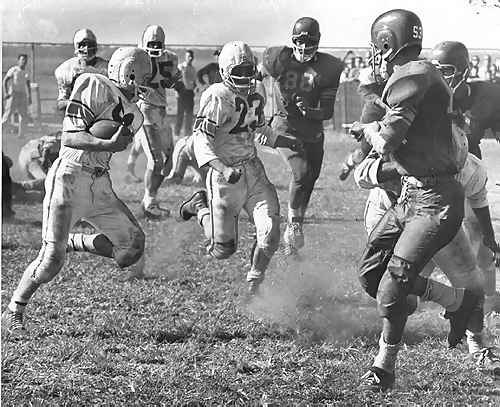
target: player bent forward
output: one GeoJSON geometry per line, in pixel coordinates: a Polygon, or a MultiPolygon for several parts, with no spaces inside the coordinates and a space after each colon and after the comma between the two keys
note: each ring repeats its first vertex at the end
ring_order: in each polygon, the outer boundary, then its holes
{"type": "Polygon", "coordinates": [[[109,174],[109,162],[113,153],[124,150],[131,141],[133,134],[142,126],[143,118],[135,103],[138,87],[144,84],[151,73],[151,64],[146,51],[131,47],[124,47],[115,51],[109,63],[108,72],[109,79],[100,74],[84,73],[77,78],[66,111],[63,123],[62,145],[59,158],[55,161],[46,178],[46,193],[43,206],[42,245],[38,256],[26,269],[2,317],[2,327],[15,336],[27,334],[23,321],[24,309],[41,284],[51,281],[63,267],[66,250],[85,251],[114,259],[121,268],[131,266],[142,259],[145,239],[143,231],[126,205],[114,193],[109,174]],[[109,140],[95,137],[88,131],[93,124],[104,119],[112,120],[122,124],[109,140]],[[69,233],[72,227],[81,217],[101,232],[91,235],[69,233]]]}
{"type": "MultiPolygon", "coordinates": [[[[264,98],[260,93],[255,91],[255,64],[252,52],[248,45],[238,41],[227,43],[223,48],[219,57],[220,72],[224,82],[211,85],[201,96],[200,109],[194,125],[194,151],[200,167],[209,166],[207,178],[208,199],[205,191],[198,191],[187,201],[181,205],[180,214],[184,221],[196,216],[210,242],[207,253],[218,259],[228,258],[237,250],[237,224],[240,211],[244,208],[256,226],[257,237],[252,250],[251,268],[247,275],[250,293],[255,294],[264,278],[264,274],[271,258],[279,244],[279,202],[275,188],[268,179],[261,161],[257,156],[253,135],[264,125],[264,98]]],[[[271,132],[266,126],[263,131],[271,132]]]]}

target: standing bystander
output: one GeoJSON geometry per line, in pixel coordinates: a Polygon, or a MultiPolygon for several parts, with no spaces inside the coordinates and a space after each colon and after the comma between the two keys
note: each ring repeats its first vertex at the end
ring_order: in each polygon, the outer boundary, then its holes
{"type": "Polygon", "coordinates": [[[191,135],[193,123],[194,97],[194,93],[196,86],[196,70],[192,64],[194,57],[194,52],[191,50],[187,50],[185,54],[185,61],[178,66],[178,68],[182,73],[182,86],[178,89],[177,108],[177,115],[175,129],[175,135],[180,138],[181,128],[184,122],[184,135],[186,136],[191,135]]]}
{"type": "Polygon", "coordinates": [[[11,114],[17,112],[19,116],[18,127],[18,137],[23,137],[26,122],[30,120],[28,113],[28,107],[32,101],[31,97],[29,73],[25,70],[28,59],[27,54],[19,54],[17,61],[17,65],[11,67],[7,72],[3,80],[3,89],[5,105],[4,106],[4,112],[2,118],[2,127],[8,124],[11,114]]]}

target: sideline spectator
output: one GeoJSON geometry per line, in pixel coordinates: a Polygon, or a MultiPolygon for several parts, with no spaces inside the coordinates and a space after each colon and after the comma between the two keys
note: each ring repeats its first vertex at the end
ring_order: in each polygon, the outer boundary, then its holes
{"type": "Polygon", "coordinates": [[[177,114],[175,128],[175,133],[176,137],[180,137],[181,130],[184,122],[184,135],[188,136],[192,133],[194,102],[194,94],[196,87],[196,70],[192,64],[194,57],[194,52],[191,50],[187,50],[185,54],[185,61],[178,66],[178,68],[182,73],[182,81],[183,85],[178,89],[177,102],[177,114]]]}
{"type": "Polygon", "coordinates": [[[484,81],[491,81],[495,78],[496,74],[496,66],[491,63],[491,56],[489,55],[485,55],[483,59],[483,64],[480,66],[479,71],[479,78],[484,81]]]}
{"type": "Polygon", "coordinates": [[[213,54],[215,61],[209,63],[203,67],[197,72],[197,76],[198,82],[202,85],[206,85],[206,84],[210,85],[214,83],[217,83],[222,81],[219,70],[218,57],[220,51],[218,48],[213,54]],[[205,79],[206,76],[207,82],[205,79]]]}
{"type": "Polygon", "coordinates": [[[3,81],[3,91],[5,104],[2,119],[2,126],[10,125],[9,122],[10,116],[17,111],[19,117],[18,126],[18,132],[17,136],[20,138],[24,136],[24,132],[26,124],[31,119],[28,113],[28,106],[32,103],[29,74],[26,69],[28,58],[27,54],[19,54],[17,61],[17,65],[11,67],[7,72],[3,81]]]}
{"type": "Polygon", "coordinates": [[[2,152],[2,216],[3,220],[10,219],[16,214],[12,209],[12,180],[10,174],[10,169],[13,164],[12,160],[2,152]]]}
{"type": "Polygon", "coordinates": [[[470,81],[479,80],[479,57],[477,56],[473,56],[471,60],[471,65],[468,80],[470,81]]]}

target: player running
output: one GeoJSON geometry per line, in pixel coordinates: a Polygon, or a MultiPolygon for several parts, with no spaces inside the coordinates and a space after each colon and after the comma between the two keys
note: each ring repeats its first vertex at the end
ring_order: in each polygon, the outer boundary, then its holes
{"type": "Polygon", "coordinates": [[[158,25],[148,25],[142,36],[141,47],[150,55],[153,72],[149,85],[150,91],[141,95],[138,105],[144,117],[144,123],[141,131],[137,134],[128,159],[128,172],[133,179],[137,179],[134,170],[136,160],[142,147],[146,156],[147,162],[144,177],[144,183],[145,191],[141,206],[144,214],[147,218],[156,219],[169,215],[169,211],[161,207],[157,200],[158,191],[164,179],[169,173],[172,167],[171,158],[173,147],[173,138],[171,128],[166,115],[166,89],[173,87],[180,78],[180,73],[178,69],[178,58],[176,54],[165,49],[165,34],[163,28],[158,25]]]}
{"type": "MultiPolygon", "coordinates": [[[[419,275],[423,268],[434,255],[454,238],[460,228],[464,213],[463,204],[464,190],[455,177],[461,167],[451,129],[450,106],[452,92],[439,71],[428,61],[418,59],[422,46],[422,25],[417,15],[410,11],[398,9],[383,13],[372,23],[371,34],[373,54],[372,64],[375,78],[387,75],[388,79],[382,95],[382,101],[389,109],[382,121],[362,125],[362,132],[365,138],[383,158],[390,157],[392,172],[402,176],[402,192],[396,204],[387,210],[370,235],[363,258],[368,258],[373,253],[385,253],[383,274],[375,290],[380,314],[383,324],[378,353],[372,366],[362,379],[362,389],[377,391],[393,388],[395,380],[395,364],[409,310],[407,299],[408,294],[423,296],[428,286],[428,279],[419,275]]],[[[482,313],[483,290],[472,291],[460,291],[447,306],[446,316],[450,321],[449,344],[454,347],[464,335],[467,325],[474,313],[482,313]]],[[[364,287],[374,283],[364,279],[364,273],[360,281],[364,287]]]]}
{"type": "Polygon", "coordinates": [[[42,246],[37,258],[28,266],[11,298],[9,305],[2,315],[2,327],[8,334],[27,335],[23,320],[25,308],[35,292],[42,284],[51,281],[63,267],[67,251],[84,251],[111,258],[122,268],[142,263],[145,238],[143,231],[126,205],[118,198],[113,190],[109,173],[109,162],[113,153],[124,150],[131,141],[132,136],[142,125],[143,117],[135,104],[138,88],[147,83],[151,74],[150,58],[144,50],[131,47],[123,47],[114,52],[109,63],[108,72],[109,79],[99,74],[88,73],[80,75],[77,79],[67,105],[63,126],[62,146],[59,157],[49,171],[46,181],[47,189],[43,205],[42,246]],[[110,139],[97,138],[89,132],[93,124],[105,119],[120,122],[120,126],[110,139]],[[81,217],[100,232],[91,235],[80,233],[70,233],[71,228],[81,217]]]}
{"type": "Polygon", "coordinates": [[[261,283],[270,260],[279,245],[279,202],[275,188],[268,179],[262,163],[257,155],[254,139],[255,132],[270,133],[271,129],[265,125],[264,109],[265,101],[264,96],[255,90],[255,81],[256,69],[253,53],[247,44],[239,41],[226,43],[219,56],[220,73],[223,81],[212,85],[203,92],[200,103],[200,108],[194,126],[194,149],[199,168],[208,167],[207,183],[208,197],[205,191],[198,191],[190,199],[183,203],[180,209],[180,215],[185,221],[196,216],[210,242],[207,251],[215,259],[226,259],[236,251],[238,238],[237,231],[239,214],[243,208],[255,224],[256,236],[251,255],[251,268],[247,275],[250,294],[256,294],[261,283]]]}
{"type": "Polygon", "coordinates": [[[75,56],[65,61],[56,68],[55,73],[58,89],[57,108],[64,114],[70,97],[74,82],[79,75],[83,73],[98,73],[107,76],[107,67],[108,61],[96,55],[97,51],[97,40],[95,34],[89,29],[80,29],[74,35],[73,43],[75,56]]]}
{"type": "Polygon", "coordinates": [[[277,81],[279,92],[275,93],[278,110],[272,121],[272,129],[297,141],[296,148],[279,148],[280,153],[288,165],[292,176],[289,187],[288,220],[284,235],[285,255],[295,255],[304,244],[303,225],[305,214],[315,183],[319,176],[322,164],[324,151],[324,140],[323,121],[330,119],[333,115],[335,99],[343,64],[340,60],[328,54],[317,51],[320,39],[320,29],[317,21],[309,17],[302,17],[295,22],[292,33],[292,47],[271,47],[264,51],[262,64],[265,75],[269,75],[277,81]]]}

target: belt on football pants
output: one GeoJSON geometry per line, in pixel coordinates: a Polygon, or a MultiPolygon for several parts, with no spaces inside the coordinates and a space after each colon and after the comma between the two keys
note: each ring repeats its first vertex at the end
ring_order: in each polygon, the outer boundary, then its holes
{"type": "Polygon", "coordinates": [[[92,167],[82,166],[82,171],[86,172],[97,178],[98,177],[100,177],[108,173],[108,170],[104,168],[100,167],[92,167]]]}

